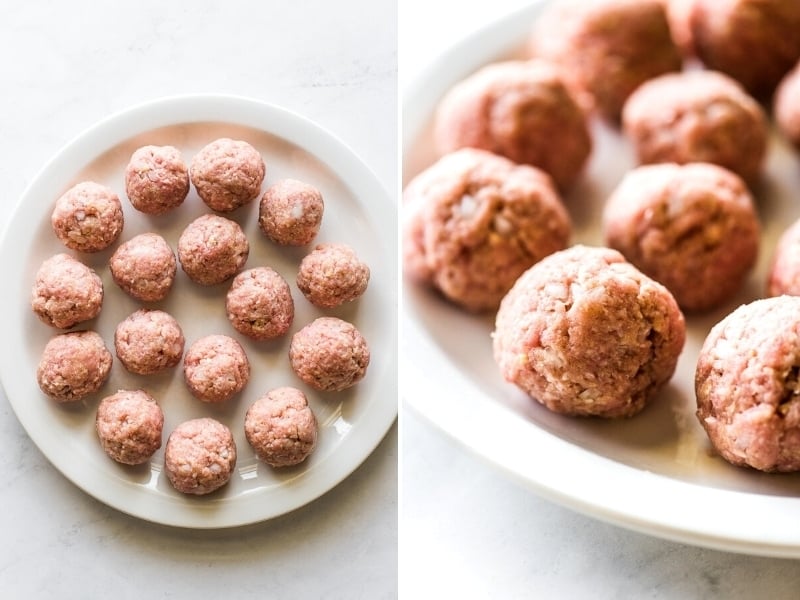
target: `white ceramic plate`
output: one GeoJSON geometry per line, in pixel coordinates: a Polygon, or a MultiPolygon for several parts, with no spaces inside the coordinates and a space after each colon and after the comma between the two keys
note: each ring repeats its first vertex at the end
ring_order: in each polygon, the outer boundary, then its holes
{"type": "MultiPolygon", "coordinates": [[[[351,473],[373,451],[396,417],[396,340],[397,290],[395,203],[365,165],[345,145],[310,121],[280,108],[247,99],[223,96],[193,96],[169,98],[142,105],[105,119],[70,143],[45,167],[28,188],[9,221],[0,248],[4,287],[0,320],[4,337],[0,355],[0,374],[8,398],[27,433],[56,468],[96,499],[137,517],[164,524],[196,528],[215,528],[248,524],[286,513],[322,495],[351,473]],[[198,215],[210,212],[192,190],[182,207],[164,217],[148,217],[132,209],[124,193],[124,169],[134,149],[145,144],[171,144],[180,149],[187,164],[201,147],[220,136],[247,140],[259,150],[268,165],[264,187],[286,176],[306,181],[320,188],[326,204],[322,227],[315,242],[339,241],[350,244],[371,267],[372,276],[367,292],[357,302],[333,311],[322,311],[309,304],[293,284],[300,260],[310,248],[286,249],[272,244],[257,230],[258,200],[228,215],[242,225],[252,245],[246,268],[269,264],[289,281],[297,312],[290,333],[279,341],[255,343],[237,334],[225,319],[224,298],[230,282],[205,289],[190,282],[179,268],[174,288],[164,302],[155,305],[173,314],[181,324],[188,344],[203,335],[220,332],[238,338],[251,360],[252,378],[243,392],[224,406],[207,405],[189,396],[180,366],[165,374],[147,377],[128,374],[115,358],[110,380],[99,393],[75,406],[56,405],[39,391],[34,374],[44,345],[56,331],[39,322],[30,309],[29,298],[36,270],[44,259],[65,249],[53,235],[49,221],[55,199],[71,185],[88,178],[112,187],[123,201],[126,223],[119,243],[145,231],[159,231],[175,250],[181,230],[198,215]],[[181,421],[200,416],[213,416],[232,428],[239,453],[236,471],[229,485],[206,497],[187,497],[172,489],[163,472],[163,446],[150,463],[132,468],[116,464],[102,452],[93,427],[98,399],[119,389],[145,388],[159,400],[165,413],[164,439],[181,421]],[[287,354],[290,335],[323,313],[353,321],[369,342],[373,359],[363,382],[342,393],[319,393],[303,385],[290,369],[287,354]],[[264,392],[279,385],[294,385],[304,390],[321,426],[317,448],[308,460],[295,468],[275,471],[257,460],[243,434],[245,409],[264,392]]],[[[95,255],[71,253],[97,270],[107,292],[100,317],[77,328],[97,329],[112,352],[115,325],[140,306],[113,284],[106,264],[114,247],[95,255]]]]}
{"type": "MultiPolygon", "coordinates": [[[[501,379],[493,362],[490,339],[494,318],[467,316],[430,291],[406,284],[403,299],[401,352],[404,405],[422,415],[473,451],[524,482],[543,495],[585,513],[637,530],[675,540],[727,550],[777,556],[800,557],[800,528],[792,526],[800,512],[800,475],[766,474],[734,467],[712,454],[706,437],[695,416],[694,369],[700,346],[711,326],[738,305],[759,297],[764,287],[766,270],[778,236],[800,213],[796,190],[800,189],[800,157],[773,134],[762,187],[756,191],[764,232],[759,263],[742,292],[713,313],[688,318],[688,340],[673,381],[652,405],[634,419],[619,421],[576,419],[554,415],[501,379]]],[[[452,84],[490,61],[522,55],[525,39],[542,6],[538,3],[482,29],[440,57],[407,90],[404,103],[404,182],[435,160],[430,135],[430,118],[438,100],[452,84]]],[[[573,243],[601,244],[599,220],[604,199],[634,162],[631,151],[616,131],[595,123],[595,152],[582,182],[565,199],[575,224],[573,243]]]]}

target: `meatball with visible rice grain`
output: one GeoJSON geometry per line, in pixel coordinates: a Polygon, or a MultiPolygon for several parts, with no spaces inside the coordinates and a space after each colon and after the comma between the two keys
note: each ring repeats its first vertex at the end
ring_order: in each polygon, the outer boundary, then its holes
{"type": "Polygon", "coordinates": [[[37,272],[31,295],[31,305],[34,312],[41,321],[53,327],[67,329],[79,323],[95,318],[101,311],[104,294],[102,281],[94,270],[67,254],[60,253],[44,261],[37,272]]]}
{"type": "Polygon", "coordinates": [[[215,491],[228,483],[234,470],[237,457],[237,449],[230,429],[221,423],[211,418],[198,418],[181,423],[170,435],[165,446],[165,469],[168,479],[174,488],[181,493],[195,495],[204,495],[215,491]]]}
{"type": "Polygon", "coordinates": [[[263,195],[259,207],[259,225],[262,232],[272,241],[280,245],[293,246],[302,246],[311,243],[318,233],[320,228],[324,210],[324,202],[320,191],[312,185],[292,179],[284,179],[270,186],[263,195]]]}
{"type": "Polygon", "coordinates": [[[92,253],[103,250],[115,242],[121,233],[124,225],[124,216],[121,203],[117,194],[107,187],[91,181],[84,181],[66,191],[57,201],[51,216],[51,225],[56,235],[67,248],[81,252],[92,253]]]}
{"type": "Polygon", "coordinates": [[[252,404],[247,411],[244,425],[246,438],[260,460],[273,467],[285,467],[297,465],[302,462],[312,453],[317,441],[318,427],[316,419],[303,392],[295,388],[283,387],[272,390],[252,404]]]}
{"type": "Polygon", "coordinates": [[[58,402],[70,402],[79,400],[99,390],[108,379],[112,365],[113,358],[100,335],[93,331],[77,331],[57,335],[49,340],[45,347],[38,365],[36,374],[39,387],[49,397],[58,402]]]}
{"type": "Polygon", "coordinates": [[[147,462],[161,446],[164,417],[163,411],[151,395],[141,390],[122,390],[100,401],[96,414],[95,427],[104,452],[115,461],[127,465],[137,465],[147,462]]]}
{"type": "Polygon", "coordinates": [[[493,342],[494,357],[502,376],[553,412],[576,416],[629,417],[639,412],[672,377],[687,334],[684,318],[675,300],[666,288],[640,272],[614,249],[574,246],[543,259],[522,275],[503,300],[497,313],[493,342]]]}

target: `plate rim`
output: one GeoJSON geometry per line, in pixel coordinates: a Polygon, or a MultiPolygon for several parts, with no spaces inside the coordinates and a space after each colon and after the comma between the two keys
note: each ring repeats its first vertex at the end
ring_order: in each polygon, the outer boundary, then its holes
{"type": "MultiPolygon", "coordinates": [[[[366,163],[336,135],[310,119],[285,107],[253,98],[231,94],[202,93],[163,96],[129,106],[102,118],[73,137],[52,155],[29,182],[11,210],[0,236],[0,251],[7,252],[25,228],[17,226],[24,216],[32,194],[45,178],[58,177],[67,182],[77,169],[69,166],[72,155],[90,161],[133,136],[159,128],[207,121],[247,127],[285,140],[307,152],[330,169],[351,192],[356,203],[373,222],[383,223],[381,207],[396,211],[397,201],[366,163]]],[[[258,493],[246,494],[248,505],[241,511],[219,510],[220,503],[231,499],[190,499],[162,496],[154,511],[151,503],[120,502],[119,496],[142,488],[123,478],[101,484],[83,479],[39,432],[15,394],[14,360],[8,344],[3,344],[0,353],[0,384],[16,418],[29,438],[53,467],[82,491],[111,508],[143,520],[172,527],[205,530],[240,527],[272,519],[298,509],[322,496],[346,479],[372,454],[397,419],[398,403],[378,400],[369,403],[363,418],[370,426],[357,435],[347,435],[334,452],[339,460],[335,469],[318,469],[313,478],[317,483],[297,501],[282,504],[277,510],[267,504],[267,510],[252,510],[258,493]]],[[[396,316],[386,328],[390,338],[381,342],[396,354],[398,331],[398,312],[397,291],[398,285],[396,228],[382,224],[377,243],[382,255],[388,257],[391,264],[382,266],[387,270],[388,302],[385,309],[396,316]]],[[[397,382],[397,361],[386,360],[386,368],[379,375],[397,382]]],[[[3,299],[0,303],[5,309],[10,301],[3,299]]],[[[10,270],[6,262],[2,270],[10,270]]]]}
{"type": "MultiPolygon", "coordinates": [[[[730,552],[786,558],[800,558],[800,534],[793,534],[788,527],[775,527],[780,515],[788,519],[800,509],[800,498],[769,496],[773,527],[765,533],[764,523],[745,519],[731,520],[732,515],[756,515],[765,495],[755,493],[706,487],[619,463],[545,431],[463,381],[463,376],[419,322],[409,312],[407,278],[401,305],[401,331],[400,361],[403,378],[401,405],[449,437],[467,451],[543,497],[581,513],[635,531],[673,541],[730,552]],[[560,470],[533,458],[532,449],[550,456],[560,456],[560,470]],[[623,481],[624,497],[614,493],[606,478],[610,473],[623,481]],[[500,424],[505,435],[491,437],[491,442],[481,433],[500,424]],[[708,499],[701,511],[694,502],[698,495],[708,499]],[[593,470],[585,470],[585,455],[591,455],[593,470]],[[523,444],[513,433],[526,436],[523,444]],[[467,419],[458,413],[470,413],[467,419]]],[[[494,58],[515,50],[549,0],[539,0],[506,15],[466,35],[427,64],[403,89],[403,163],[442,94],[456,81],[494,58]]]]}

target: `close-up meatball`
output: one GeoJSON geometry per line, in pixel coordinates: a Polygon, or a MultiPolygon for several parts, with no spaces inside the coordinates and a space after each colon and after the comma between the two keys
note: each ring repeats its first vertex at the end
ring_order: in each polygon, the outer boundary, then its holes
{"type": "Polygon", "coordinates": [[[244,427],[246,438],[260,460],[273,467],[285,467],[297,465],[305,460],[314,450],[318,434],[317,420],[309,405],[305,394],[296,388],[282,387],[270,391],[251,405],[247,410],[244,427]]]}
{"type": "Polygon", "coordinates": [[[741,178],[726,169],[707,163],[691,163],[686,165],[666,164],[641,166],[629,172],[613,192],[605,206],[603,216],[603,230],[607,245],[621,252],[625,258],[644,273],[667,287],[683,310],[697,311],[710,309],[726,301],[740,289],[756,262],[760,236],[760,226],[753,199],[741,178]]]}
{"type": "Polygon", "coordinates": [[[117,462],[128,465],[137,465],[147,462],[161,446],[164,415],[162,410],[154,398],[144,390],[121,390],[116,393],[101,400],[96,413],[96,430],[103,450],[111,458],[117,462]]]}
{"type": "Polygon", "coordinates": [[[623,130],[633,144],[639,163],[675,162],[681,164],[692,162],[707,162],[716,164],[735,172],[751,184],[758,179],[766,154],[768,133],[766,116],[761,106],[740,87],[735,81],[723,74],[709,71],[688,71],[683,73],[665,75],[646,82],[632,94],[625,106],[623,114],[623,130]]]}
{"type": "Polygon", "coordinates": [[[237,450],[233,436],[229,428],[215,419],[205,417],[189,420],[178,425],[169,436],[165,449],[165,468],[168,479],[174,488],[181,493],[196,495],[204,495],[215,491],[228,483],[235,467],[237,456],[237,450]]]}
{"type": "Polygon", "coordinates": [[[249,243],[240,225],[234,221],[217,215],[208,214],[199,217],[190,223],[183,231],[178,242],[178,256],[182,269],[191,280],[202,285],[213,285],[221,283],[232,277],[244,266],[249,254],[249,243]]]}
{"type": "Polygon", "coordinates": [[[115,242],[123,230],[124,216],[121,203],[117,194],[105,186],[91,181],[86,181],[77,184],[65,192],[57,201],[51,216],[51,225],[57,237],[69,249],[89,253],[97,252],[106,248],[115,242]]]}
{"type": "Polygon", "coordinates": [[[311,243],[318,233],[320,229],[324,211],[324,202],[321,192],[312,185],[293,179],[283,179],[270,186],[263,195],[259,205],[259,225],[262,232],[274,243],[287,246],[302,246],[311,243]]]}
{"type": "Polygon", "coordinates": [[[694,47],[697,55],[707,68],[727,73],[752,94],[760,98],[768,98],[780,80],[795,64],[800,58],[800,3],[795,0],[695,0],[690,22],[694,47]]]}
{"type": "Polygon", "coordinates": [[[547,172],[561,190],[570,187],[582,172],[591,152],[592,143],[585,116],[566,86],[561,71],[551,63],[535,61],[510,61],[488,65],[453,87],[441,101],[436,111],[434,135],[436,147],[441,155],[466,147],[480,148],[506,157],[515,162],[532,165],[547,172]]]}
{"type": "Polygon", "coordinates": [[[250,377],[250,363],[242,346],[234,339],[228,336],[216,334],[202,337],[191,344],[184,357],[184,377],[191,394],[201,401],[213,403],[227,401],[243,389],[250,377]]]}
{"type": "Polygon", "coordinates": [[[782,79],[776,91],[773,106],[773,114],[778,128],[781,133],[796,149],[800,151],[800,61],[797,66],[782,79]]]}
{"type": "Polygon", "coordinates": [[[800,386],[798,360],[800,353],[800,296],[779,296],[755,301],[739,307],[712,328],[703,345],[697,363],[695,378],[697,416],[717,453],[734,465],[751,467],[758,470],[787,472],[800,470],[800,386]]]}
{"type": "Polygon", "coordinates": [[[190,170],[190,177],[201,200],[211,209],[220,212],[230,212],[253,201],[260,193],[265,174],[265,163],[258,151],[248,142],[226,138],[220,138],[203,147],[192,159],[190,170]]]}
{"type": "Polygon", "coordinates": [[[359,258],[351,247],[345,244],[321,244],[302,259],[296,280],[297,287],[312,304],[321,308],[333,308],[357,299],[364,293],[368,285],[370,274],[369,266],[359,258]]]}
{"type": "Polygon", "coordinates": [[[682,57],[673,40],[662,0],[570,0],[551,4],[536,24],[531,38],[532,54],[561,65],[570,85],[578,93],[581,104],[612,121],[617,121],[627,97],[643,82],[665,73],[679,71],[682,65],[682,57]]]}
{"type": "Polygon", "coordinates": [[[93,331],[76,331],[57,335],[50,339],[45,347],[38,365],[36,375],[39,387],[47,396],[58,402],[70,402],[80,400],[99,390],[108,379],[112,366],[113,358],[100,335],[93,331]]]}
{"type": "Polygon", "coordinates": [[[403,192],[403,265],[406,275],[419,282],[431,285],[450,301],[467,310],[477,312],[495,309],[519,275],[538,260],[566,246],[571,232],[571,220],[549,176],[541,170],[525,165],[517,165],[507,159],[482,150],[464,149],[445,156],[413,179],[403,192]]]}
{"type": "Polygon", "coordinates": [[[146,302],[156,302],[164,299],[172,287],[177,269],[175,254],[162,236],[155,233],[145,233],[136,236],[120,245],[110,258],[109,267],[114,282],[124,291],[134,298],[146,302]]]}
{"type": "Polygon", "coordinates": [[[42,322],[56,328],[67,329],[79,323],[95,318],[101,311],[104,294],[102,281],[94,270],[67,254],[60,253],[44,261],[37,272],[31,294],[31,305],[34,312],[42,322]]]}
{"type": "Polygon", "coordinates": [[[797,220],[782,232],[773,254],[767,278],[767,295],[772,296],[778,296],[784,294],[796,296],[800,296],[800,220],[797,220]]]}
{"type": "Polygon", "coordinates": [[[148,145],[138,149],[133,153],[125,171],[125,183],[126,193],[133,207],[145,214],[160,215],[175,209],[183,203],[190,190],[189,172],[179,150],[172,146],[162,146],[148,145]]]}
{"type": "Polygon", "coordinates": [[[226,313],[231,324],[238,332],[252,339],[260,341],[277,338],[287,333],[294,319],[294,304],[289,285],[283,277],[270,267],[257,267],[243,272],[236,276],[226,296],[226,313]]]}
{"type": "Polygon", "coordinates": [[[314,389],[321,391],[341,391],[354,385],[364,378],[370,361],[370,351],[366,340],[353,324],[334,317],[319,317],[293,335],[289,350],[289,358],[292,369],[299,378],[314,389]]]}
{"type": "Polygon", "coordinates": [[[177,365],[182,358],[185,340],[181,329],[175,318],[161,310],[139,309],[117,325],[115,333],[115,345],[116,355],[129,372],[142,375],[154,374],[177,365]]]}
{"type": "Polygon", "coordinates": [[[578,245],[546,257],[523,274],[503,300],[497,314],[493,342],[494,357],[503,378],[552,411],[572,416],[629,417],[640,412],[672,377],[685,341],[686,329],[684,318],[674,298],[665,287],[640,272],[613,249],[578,245]]]}

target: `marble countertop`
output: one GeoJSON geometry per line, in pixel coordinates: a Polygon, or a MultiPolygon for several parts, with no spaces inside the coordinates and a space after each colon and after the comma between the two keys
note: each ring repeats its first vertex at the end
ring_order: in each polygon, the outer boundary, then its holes
{"type": "MultiPolygon", "coordinates": [[[[739,555],[667,541],[611,525],[547,501],[485,461],[401,404],[402,423],[400,586],[402,597],[495,598],[647,598],[704,599],[795,598],[800,581],[800,561],[739,555]]],[[[454,0],[406,0],[400,5],[401,93],[432,60],[462,37],[528,3],[524,0],[496,0],[490,3],[465,3],[454,0]]]]}
{"type": "MultiPolygon", "coordinates": [[[[0,228],[30,181],[59,148],[89,126],[108,115],[144,101],[175,94],[227,93],[265,100],[304,115],[335,134],[361,156],[389,191],[397,188],[397,33],[395,0],[345,0],[334,3],[318,0],[291,3],[232,1],[101,3],[79,0],[68,2],[4,2],[0,33],[0,75],[4,92],[0,97],[0,138],[4,149],[0,169],[5,210],[0,213],[0,228]]],[[[203,597],[394,598],[397,590],[397,425],[393,427],[372,455],[345,481],[311,504],[268,522],[232,530],[196,531],[157,526],[126,516],[92,499],[55,470],[26,435],[4,395],[0,393],[0,462],[5,483],[0,490],[0,527],[4,532],[0,558],[0,594],[5,598],[166,598],[203,597]]]]}

